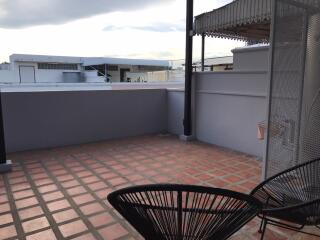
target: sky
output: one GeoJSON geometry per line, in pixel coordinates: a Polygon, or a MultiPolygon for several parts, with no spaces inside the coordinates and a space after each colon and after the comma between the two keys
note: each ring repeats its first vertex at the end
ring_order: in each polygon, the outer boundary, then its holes
{"type": "MultiPolygon", "coordinates": [[[[62,0],[0,0],[0,62],[8,61],[9,55],[15,53],[89,57],[95,56],[154,59],[164,59],[168,60],[183,59],[185,55],[185,30],[186,0],[62,0]]],[[[207,38],[206,43],[206,57],[210,57],[231,55],[230,49],[244,45],[244,43],[237,41],[207,38]]],[[[194,16],[222,6],[233,0],[194,0],[194,16]]],[[[199,59],[201,52],[201,37],[194,37],[194,57],[199,59]]]]}

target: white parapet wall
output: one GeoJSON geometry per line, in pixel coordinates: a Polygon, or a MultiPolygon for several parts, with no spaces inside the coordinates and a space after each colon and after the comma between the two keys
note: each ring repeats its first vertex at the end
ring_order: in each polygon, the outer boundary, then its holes
{"type": "Polygon", "coordinates": [[[267,90],[268,76],[267,71],[234,71],[232,72],[210,73],[200,73],[196,74],[196,137],[199,140],[228,148],[261,157],[263,156],[265,143],[257,138],[257,131],[259,123],[266,120],[267,106],[267,90]]]}
{"type": "Polygon", "coordinates": [[[1,93],[2,100],[5,134],[7,151],[10,152],[70,145],[93,142],[111,139],[150,134],[167,133],[167,103],[166,98],[167,94],[165,89],[116,90],[58,90],[54,91],[30,89],[18,92],[11,89],[1,93]]]}
{"type": "Polygon", "coordinates": [[[15,78],[14,72],[10,70],[0,70],[0,83],[19,83],[19,79],[17,78],[15,78]]]}

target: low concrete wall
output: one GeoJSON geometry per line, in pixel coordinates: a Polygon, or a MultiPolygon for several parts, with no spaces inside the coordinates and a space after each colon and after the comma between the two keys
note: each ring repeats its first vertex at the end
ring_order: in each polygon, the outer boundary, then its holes
{"type": "Polygon", "coordinates": [[[267,72],[261,71],[252,72],[240,71],[232,71],[234,72],[200,73],[196,74],[196,136],[198,140],[210,143],[239,151],[261,157],[263,156],[264,148],[264,143],[257,139],[257,127],[258,123],[266,119],[266,111],[267,103],[266,99],[267,85],[267,72]]]}
{"type": "Polygon", "coordinates": [[[66,91],[44,92],[2,92],[2,98],[6,143],[8,152],[37,149],[92,142],[97,141],[124,137],[167,132],[167,94],[166,90],[157,89],[159,90],[127,90],[110,91],[106,90],[100,91],[66,91]]]}

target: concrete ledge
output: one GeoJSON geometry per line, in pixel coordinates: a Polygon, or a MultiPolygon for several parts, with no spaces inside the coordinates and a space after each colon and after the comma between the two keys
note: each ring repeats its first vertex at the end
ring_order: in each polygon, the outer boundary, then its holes
{"type": "Polygon", "coordinates": [[[12,170],[12,162],[11,160],[7,160],[5,164],[0,164],[0,173],[4,173],[9,172],[12,170]]]}
{"type": "Polygon", "coordinates": [[[192,136],[180,135],[180,140],[187,142],[194,141],[196,139],[195,136],[191,135],[192,136]]]}

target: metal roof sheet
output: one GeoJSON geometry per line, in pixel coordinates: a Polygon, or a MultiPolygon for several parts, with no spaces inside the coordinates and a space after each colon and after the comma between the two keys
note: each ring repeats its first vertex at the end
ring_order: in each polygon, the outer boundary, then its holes
{"type": "MultiPolygon", "coordinates": [[[[214,10],[210,12],[204,13],[195,17],[194,32],[196,35],[200,35],[204,34],[208,36],[235,39],[248,41],[249,40],[255,40],[259,42],[269,42],[270,25],[272,14],[272,0],[236,0],[220,8],[214,10]]],[[[286,0],[286,1],[300,4],[304,4],[306,8],[319,7],[319,0],[286,0]]]]}
{"type": "Polygon", "coordinates": [[[195,18],[195,34],[201,35],[203,33],[209,36],[228,38],[243,40],[254,39],[260,39],[267,40],[269,35],[270,28],[272,0],[236,0],[231,3],[212,11],[200,15],[195,18]],[[247,26],[256,26],[249,28],[247,26]]]}
{"type": "Polygon", "coordinates": [[[83,64],[84,66],[97,65],[109,64],[120,65],[132,65],[151,66],[159,66],[168,67],[170,66],[169,61],[163,60],[155,60],[135,59],[115,58],[95,57],[90,57],[86,58],[83,58],[83,64]]]}

